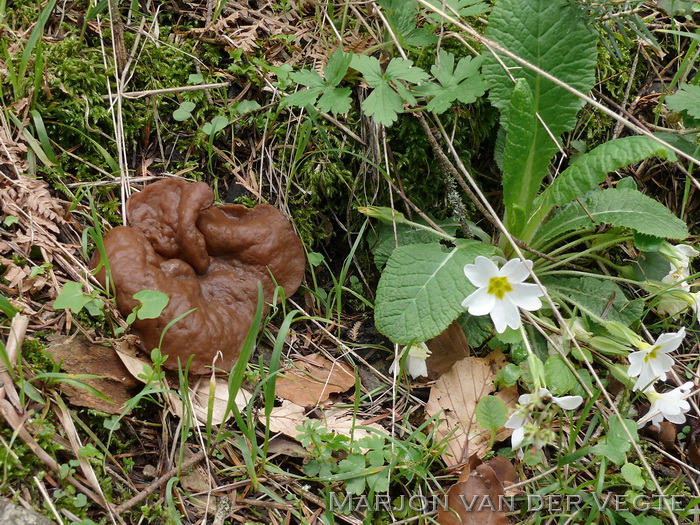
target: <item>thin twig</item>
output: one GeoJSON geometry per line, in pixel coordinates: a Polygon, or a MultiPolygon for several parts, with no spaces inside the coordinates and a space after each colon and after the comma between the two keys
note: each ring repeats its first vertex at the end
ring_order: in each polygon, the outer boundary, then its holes
{"type": "Polygon", "coordinates": [[[180,472],[188,469],[195,465],[204,459],[206,455],[206,451],[200,451],[192,456],[182,463],[182,465],[174,467],[138,494],[125,502],[114,509],[115,513],[119,515],[125,512],[132,507],[145,499],[151,494],[157,490],[180,472]]]}

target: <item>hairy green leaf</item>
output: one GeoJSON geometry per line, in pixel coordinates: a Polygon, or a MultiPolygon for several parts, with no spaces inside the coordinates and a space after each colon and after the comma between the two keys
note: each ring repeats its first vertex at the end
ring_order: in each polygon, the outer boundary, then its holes
{"type": "Polygon", "coordinates": [[[543,205],[563,205],[586,193],[605,180],[606,175],[611,172],[653,156],[675,161],[676,157],[674,153],[651,138],[644,136],[631,136],[613,140],[606,142],[587,153],[578,156],[573,164],[563,171],[550,187],[541,195],[543,205]]]}
{"type": "Polygon", "coordinates": [[[543,179],[548,173],[549,160],[557,150],[557,146],[549,137],[545,129],[537,119],[535,113],[535,103],[531,89],[525,80],[519,79],[513,92],[509,111],[508,128],[504,150],[503,171],[503,192],[506,209],[506,225],[515,236],[519,236],[522,229],[531,215],[533,205],[543,179]]]}
{"type": "Polygon", "coordinates": [[[537,246],[542,246],[546,243],[568,232],[576,231],[580,232],[593,230],[599,225],[604,223],[614,226],[620,226],[644,234],[664,238],[682,240],[689,235],[686,224],[660,203],[636,190],[628,189],[607,189],[593,192],[580,203],[574,202],[564,207],[540,228],[535,237],[537,246]]]}
{"type": "MultiPolygon", "coordinates": [[[[495,5],[490,16],[486,36],[507,49],[573,87],[585,93],[593,87],[595,80],[595,69],[597,58],[595,33],[586,26],[586,18],[573,2],[566,0],[498,0],[495,5]]],[[[584,104],[579,98],[503,55],[498,55],[509,71],[504,70],[498,60],[489,54],[485,56],[483,73],[490,86],[489,96],[492,104],[505,112],[511,100],[514,84],[511,76],[525,79],[532,90],[535,105],[535,109],[555,136],[572,129],[576,121],[576,113],[584,104]]]]}
{"type": "Polygon", "coordinates": [[[493,333],[493,325],[489,316],[473,316],[466,312],[465,312],[456,319],[465,332],[469,344],[471,348],[479,348],[493,333]]]}
{"type": "Polygon", "coordinates": [[[406,245],[395,249],[388,261],[377,288],[375,319],[377,329],[397,344],[407,344],[412,341],[425,341],[440,334],[464,311],[460,303],[475,289],[462,272],[464,265],[472,263],[478,255],[491,256],[494,252],[494,247],[471,241],[460,241],[455,247],[446,251],[440,243],[406,245]]]}
{"type": "Polygon", "coordinates": [[[290,78],[297,83],[309,87],[313,87],[322,88],[326,85],[324,81],[318,72],[314,70],[299,70],[301,71],[294,72],[290,74],[290,78]]]}
{"type": "Polygon", "coordinates": [[[623,292],[614,282],[593,277],[561,277],[555,279],[551,278],[542,280],[544,285],[561,299],[577,307],[586,314],[609,321],[617,321],[627,326],[638,320],[641,316],[643,311],[643,304],[638,300],[629,301],[623,292]]]}
{"type": "MultiPolygon", "coordinates": [[[[370,236],[370,248],[373,254],[375,264],[380,271],[385,265],[391,254],[396,247],[412,244],[426,244],[440,242],[440,237],[428,230],[418,229],[404,223],[397,222],[396,227],[396,237],[394,234],[394,229],[393,225],[383,223],[378,225],[373,240],[370,236]]],[[[451,221],[436,221],[437,224],[450,235],[454,235],[460,224],[455,221],[451,221]]],[[[424,223],[421,219],[419,223],[424,223]]]]}

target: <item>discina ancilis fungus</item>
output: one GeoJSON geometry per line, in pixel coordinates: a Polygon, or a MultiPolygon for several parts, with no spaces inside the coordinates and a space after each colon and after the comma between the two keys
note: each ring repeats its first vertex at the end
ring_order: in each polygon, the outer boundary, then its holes
{"type": "MultiPolygon", "coordinates": [[[[303,278],[305,266],[304,249],[290,222],[271,205],[260,205],[250,208],[239,205],[212,206],[215,197],[209,185],[172,178],[152,184],[128,200],[127,208],[130,226],[118,226],[105,234],[104,243],[111,273],[111,282],[120,312],[126,316],[140,303],[132,295],[143,290],[157,290],[169,296],[169,303],[157,319],[136,319],[132,327],[147,350],[157,348],[167,324],[194,308],[166,331],[161,347],[162,354],[170,356],[164,366],[176,369],[179,361],[183,367],[192,355],[191,374],[204,374],[213,367],[229,371],[238,357],[256,311],[258,296],[258,281],[262,284],[266,304],[272,301],[276,284],[283,287],[287,298],[297,290],[303,278]]],[[[103,267],[96,276],[106,286],[106,273],[103,267]]],[[[96,268],[99,258],[94,256],[91,266],[96,268]]]]}

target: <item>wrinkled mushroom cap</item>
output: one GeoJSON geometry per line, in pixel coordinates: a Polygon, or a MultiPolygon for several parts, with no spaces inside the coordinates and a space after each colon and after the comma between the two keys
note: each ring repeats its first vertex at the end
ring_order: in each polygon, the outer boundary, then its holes
{"type": "MultiPolygon", "coordinates": [[[[275,284],[282,286],[287,297],[298,289],[304,276],[305,258],[302,244],[288,220],[271,205],[259,205],[251,209],[239,205],[213,206],[213,191],[205,183],[190,183],[180,179],[166,179],[153,184],[128,200],[129,226],[116,227],[105,236],[104,242],[119,310],[126,316],[139,304],[132,295],[146,289],[162,291],[171,299],[158,319],[135,320],[133,328],[148,352],[158,346],[166,324],[194,309],[168,329],[164,337],[161,352],[169,357],[164,366],[176,370],[179,361],[183,367],[192,355],[191,374],[203,374],[212,366],[230,371],[238,356],[255,314],[258,297],[258,282],[262,283],[266,303],[272,302],[275,284]]],[[[97,276],[104,286],[106,278],[103,268],[97,276]]],[[[93,257],[92,266],[96,267],[99,261],[93,257]]]]}

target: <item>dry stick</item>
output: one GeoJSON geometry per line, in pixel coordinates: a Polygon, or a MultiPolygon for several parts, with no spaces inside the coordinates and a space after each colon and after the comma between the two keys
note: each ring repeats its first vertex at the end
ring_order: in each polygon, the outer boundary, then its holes
{"type": "Polygon", "coordinates": [[[164,475],[154,482],[141,492],[124,503],[118,506],[114,510],[118,516],[123,513],[146,498],[175,476],[182,470],[186,470],[203,460],[206,455],[206,451],[200,451],[182,463],[182,465],[174,467],[164,475]]]}
{"type": "MultiPolygon", "coordinates": [[[[29,322],[29,316],[16,314],[11,322],[11,328],[5,348],[9,366],[13,366],[17,361],[20,348],[24,339],[29,322]]],[[[0,362],[0,399],[7,397],[10,403],[14,406],[18,413],[23,410],[12,377],[9,372],[5,367],[5,363],[0,362]]]]}
{"type": "MultiPolygon", "coordinates": [[[[122,93],[122,97],[126,99],[136,99],[148,96],[182,92],[204,90],[213,89],[230,86],[233,81],[225,81],[225,82],[206,84],[174,87],[158,89],[127,92],[122,93]]],[[[110,93],[102,96],[103,99],[111,100],[118,96],[110,93]]]]}
{"type": "Polygon", "coordinates": [[[127,62],[127,58],[124,39],[124,31],[117,0],[108,0],[109,12],[112,23],[112,35],[113,47],[115,55],[117,70],[117,74],[120,76],[127,62]]]}

